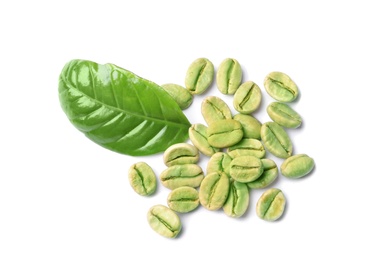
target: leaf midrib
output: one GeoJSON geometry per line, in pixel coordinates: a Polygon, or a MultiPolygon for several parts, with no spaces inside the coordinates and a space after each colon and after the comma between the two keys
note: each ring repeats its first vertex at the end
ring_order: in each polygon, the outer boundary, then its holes
{"type": "MultiPolygon", "coordinates": [[[[168,125],[176,126],[180,128],[185,128],[190,126],[190,124],[178,123],[170,121],[164,120],[158,118],[145,116],[145,115],[136,114],[107,104],[88,95],[63,78],[63,76],[62,75],[62,80],[67,84],[65,84],[68,88],[72,88],[80,93],[84,96],[103,106],[107,107],[114,111],[125,114],[131,116],[135,116],[141,118],[145,120],[157,122],[161,124],[168,125]]],[[[110,84],[110,88],[112,89],[112,84],[110,84]]]]}

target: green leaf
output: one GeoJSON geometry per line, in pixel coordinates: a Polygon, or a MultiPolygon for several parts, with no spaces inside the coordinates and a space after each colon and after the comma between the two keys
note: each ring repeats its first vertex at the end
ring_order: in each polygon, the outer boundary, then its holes
{"type": "Polygon", "coordinates": [[[94,142],[108,149],[124,154],[136,156],[153,154],[163,151],[173,144],[187,140],[190,123],[177,104],[160,86],[112,64],[98,64],[94,62],[83,60],[72,60],[64,66],[59,79],[59,97],[62,108],[72,124],[94,142]]]}

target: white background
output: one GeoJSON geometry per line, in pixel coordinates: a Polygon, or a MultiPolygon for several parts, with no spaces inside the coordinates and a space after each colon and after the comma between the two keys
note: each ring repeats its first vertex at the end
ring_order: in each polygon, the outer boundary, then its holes
{"type": "MultiPolygon", "coordinates": [[[[388,108],[390,64],[389,9],[386,1],[230,1],[2,1],[0,5],[0,113],[1,118],[0,201],[0,259],[210,259],[352,259],[389,259],[388,239],[390,230],[389,189],[389,147],[388,108]],[[288,180],[281,176],[272,186],[284,190],[288,205],[281,221],[269,223],[257,218],[254,205],[264,190],[253,191],[247,215],[239,219],[228,218],[222,211],[212,212],[200,207],[194,212],[180,215],[183,223],[182,234],[174,240],[161,237],[148,226],[145,213],[154,204],[165,204],[169,191],[160,184],[155,195],[148,198],[137,195],[128,184],[127,171],[131,164],[142,160],[148,162],[158,174],[163,170],[162,155],[139,157],[124,156],[99,147],[72,126],[60,108],[57,91],[59,74],[65,63],[72,59],[87,59],[102,63],[113,63],[159,84],[171,82],[183,85],[187,66],[198,57],[207,57],[217,68],[225,57],[237,58],[244,70],[244,80],[252,80],[261,86],[263,96],[262,105],[255,115],[263,122],[269,120],[265,110],[271,99],[264,90],[262,83],[266,74],[275,70],[283,71],[292,77],[301,91],[300,99],[291,106],[303,116],[304,123],[301,128],[288,131],[293,141],[294,153],[306,153],[315,159],[316,167],[312,174],[300,180],[288,180]]],[[[214,86],[204,94],[196,97],[191,107],[184,112],[192,123],[203,122],[200,112],[200,103],[207,95],[218,95],[231,104],[231,97],[222,96],[214,86]]],[[[204,168],[208,160],[203,156],[200,165],[204,168]]],[[[278,165],[283,161],[275,159],[278,165]]]]}

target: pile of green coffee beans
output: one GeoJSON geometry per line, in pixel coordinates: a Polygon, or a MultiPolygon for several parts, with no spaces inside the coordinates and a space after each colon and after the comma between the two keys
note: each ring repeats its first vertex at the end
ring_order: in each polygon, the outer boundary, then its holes
{"type": "MultiPolygon", "coordinates": [[[[171,190],[167,200],[167,206],[161,205],[153,206],[147,214],[148,221],[153,230],[163,236],[171,238],[176,237],[181,231],[181,222],[178,213],[187,213],[201,205],[209,210],[222,210],[230,217],[240,217],[245,213],[249,204],[249,189],[260,189],[268,187],[277,179],[279,171],[275,162],[265,158],[266,150],[277,157],[285,159],[280,168],[281,174],[288,178],[300,178],[311,172],[314,167],[314,160],[305,154],[293,155],[292,143],[284,128],[298,128],[302,121],[302,117],[287,104],[298,97],[298,87],[285,73],[273,72],[267,75],[264,81],[264,86],[268,94],[277,101],[270,104],[267,108],[267,112],[272,121],[262,124],[251,114],[258,109],[262,97],[260,87],[251,81],[242,82],[242,69],[236,59],[227,58],[220,64],[216,77],[217,86],[220,92],[226,95],[234,95],[233,106],[238,113],[233,116],[229,106],[219,97],[209,96],[204,99],[201,105],[201,112],[207,125],[194,123],[189,130],[189,136],[192,143],[181,143],[173,145],[164,152],[163,159],[167,167],[159,176],[162,185],[171,190]],[[206,173],[197,164],[201,153],[209,157],[206,173]]],[[[193,95],[203,93],[213,83],[214,73],[214,66],[207,58],[201,58],[194,61],[188,69],[185,81],[185,88],[175,84],[167,84],[162,86],[176,101],[182,109],[188,108],[193,100],[193,95]]],[[[274,221],[281,217],[284,211],[286,200],[282,190],[275,188],[270,188],[263,193],[256,204],[256,213],[261,220],[274,221]]],[[[129,181],[134,190],[141,195],[150,195],[156,190],[157,178],[150,166],[143,161],[130,166],[129,181]]]]}

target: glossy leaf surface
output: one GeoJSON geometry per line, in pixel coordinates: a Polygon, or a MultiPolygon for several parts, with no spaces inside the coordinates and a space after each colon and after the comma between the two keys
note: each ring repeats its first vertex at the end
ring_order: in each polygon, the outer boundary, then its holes
{"type": "Polygon", "coordinates": [[[90,139],[100,145],[111,150],[124,154],[136,156],[153,154],[163,151],[173,144],[186,141],[188,137],[188,131],[190,124],[188,120],[174,100],[158,85],[112,64],[98,64],[94,62],[83,60],[72,60],[65,65],[60,75],[59,82],[59,97],[62,108],[73,125],[90,139]]]}

